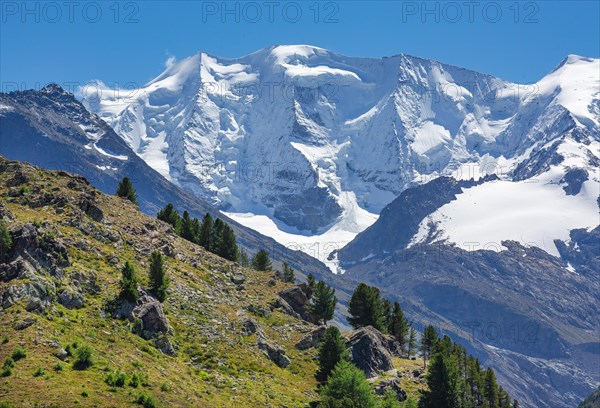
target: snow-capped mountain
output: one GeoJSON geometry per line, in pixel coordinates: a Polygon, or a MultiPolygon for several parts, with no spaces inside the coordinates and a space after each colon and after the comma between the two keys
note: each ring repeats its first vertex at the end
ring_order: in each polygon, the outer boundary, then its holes
{"type": "MultiPolygon", "coordinates": [[[[570,55],[551,73],[535,84],[522,85],[430,60],[404,55],[376,59],[350,57],[312,46],[274,46],[237,59],[225,59],[199,53],[174,64],[149,83],[134,90],[112,90],[97,81],[82,89],[84,104],[105,119],[148,164],[176,184],[218,206],[231,217],[286,244],[295,243],[322,261],[375,221],[380,211],[406,188],[445,174],[465,179],[491,173],[499,174],[503,180],[525,180],[546,172],[564,151],[578,158],[563,164],[563,168],[576,166],[591,173],[598,160],[598,140],[600,132],[600,60],[570,55]]],[[[542,182],[559,184],[563,176],[557,173],[542,182]]],[[[453,211],[446,209],[432,220],[437,223],[453,211]]],[[[584,194],[598,187],[587,182],[584,194]]],[[[564,237],[564,228],[558,236],[548,235],[546,240],[564,237]]],[[[425,225],[416,240],[426,236],[425,225]]],[[[568,227],[584,227],[574,220],[568,227]]],[[[597,175],[588,179],[597,184],[597,175]]]]}
{"type": "Polygon", "coordinates": [[[54,83],[38,91],[30,90],[20,92],[0,93],[0,154],[11,160],[27,161],[47,169],[62,170],[85,176],[90,183],[107,194],[114,194],[120,180],[125,176],[129,177],[135,185],[141,210],[153,216],[169,202],[181,211],[187,210],[194,217],[201,217],[208,212],[225,220],[234,230],[239,244],[251,253],[255,253],[262,248],[267,248],[275,260],[287,262],[303,274],[311,273],[321,277],[331,274],[326,266],[306,254],[291,250],[263,235],[219,214],[213,206],[174,185],[165,179],[135,154],[113,129],[96,115],[88,111],[73,95],[54,83]]]}

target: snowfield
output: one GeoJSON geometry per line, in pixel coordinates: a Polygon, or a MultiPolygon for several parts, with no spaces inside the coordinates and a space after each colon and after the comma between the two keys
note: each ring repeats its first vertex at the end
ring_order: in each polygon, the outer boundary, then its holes
{"type": "Polygon", "coordinates": [[[433,222],[440,237],[463,246],[470,242],[488,243],[511,239],[557,254],[552,240],[568,238],[568,229],[598,225],[596,168],[600,163],[600,60],[571,55],[538,83],[523,85],[430,60],[402,54],[381,59],[349,57],[307,44],[269,47],[241,58],[227,59],[200,53],[177,62],[147,84],[134,90],[112,90],[97,80],[82,92],[84,105],[104,118],[141,158],[171,181],[211,203],[241,223],[285,243],[296,243],[337,270],[335,262],[328,260],[332,249],[344,244],[375,221],[381,210],[404,190],[443,175],[466,179],[497,173],[502,180],[472,188],[424,220],[414,242],[423,240],[433,222]],[[591,175],[579,194],[566,196],[559,181],[568,171],[581,168],[591,175]]]}
{"type": "Polygon", "coordinates": [[[451,242],[468,251],[484,249],[498,251],[505,249],[500,243],[505,240],[513,240],[529,246],[536,246],[555,256],[560,256],[553,240],[569,241],[569,230],[583,228],[590,229],[596,227],[600,222],[598,207],[596,200],[600,192],[600,184],[593,180],[585,181],[578,196],[567,195],[550,172],[539,178],[517,182],[504,180],[487,183],[463,190],[456,200],[441,207],[421,223],[419,232],[413,239],[414,243],[423,242],[427,237],[432,224],[442,233],[436,240],[451,242]]]}

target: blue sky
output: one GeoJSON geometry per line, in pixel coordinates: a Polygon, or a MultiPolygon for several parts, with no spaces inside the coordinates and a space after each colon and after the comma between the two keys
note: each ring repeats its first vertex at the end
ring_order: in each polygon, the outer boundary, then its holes
{"type": "Polygon", "coordinates": [[[49,82],[68,83],[83,83],[98,78],[108,84],[144,83],[161,73],[169,56],[179,59],[200,51],[224,57],[241,56],[273,44],[312,44],[348,55],[378,57],[404,53],[424,57],[499,76],[508,80],[524,83],[535,81],[553,69],[568,54],[600,57],[600,6],[598,1],[540,2],[458,1],[443,2],[401,1],[372,2],[346,1],[301,2],[297,1],[216,2],[108,1],[80,1],[73,7],[67,2],[27,2],[3,0],[0,4],[0,78],[3,90],[34,88],[49,82]]]}

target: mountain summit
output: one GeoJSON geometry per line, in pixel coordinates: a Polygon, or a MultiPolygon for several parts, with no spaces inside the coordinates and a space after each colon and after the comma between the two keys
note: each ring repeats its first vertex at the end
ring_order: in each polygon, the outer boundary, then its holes
{"type": "Polygon", "coordinates": [[[140,157],[169,180],[227,212],[232,218],[286,244],[293,243],[324,261],[376,220],[379,212],[405,189],[443,175],[469,179],[492,173],[509,180],[523,180],[542,174],[561,149],[580,150],[582,167],[592,167],[600,132],[599,59],[571,56],[538,83],[524,85],[430,60],[402,54],[384,58],[354,58],[307,45],[284,45],[267,48],[240,58],[226,59],[199,53],[175,63],[149,83],[132,90],[111,89],[96,81],[83,89],[83,103],[106,120],[140,157]],[[573,143],[562,143],[570,135],[573,143]]]}

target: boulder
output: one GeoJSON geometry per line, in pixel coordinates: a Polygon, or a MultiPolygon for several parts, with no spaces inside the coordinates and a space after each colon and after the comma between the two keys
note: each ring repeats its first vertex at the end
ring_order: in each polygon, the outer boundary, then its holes
{"type": "Polygon", "coordinates": [[[291,362],[284,349],[276,345],[271,344],[261,330],[257,334],[257,345],[259,349],[272,361],[278,366],[282,368],[286,368],[291,362]]]}
{"type": "Polygon", "coordinates": [[[173,346],[170,340],[167,335],[163,334],[158,336],[155,340],[155,344],[156,348],[160,350],[163,353],[170,356],[175,356],[177,355],[173,346]]]}
{"type": "Polygon", "coordinates": [[[32,317],[28,317],[22,321],[17,323],[13,326],[15,330],[22,330],[29,327],[35,323],[36,321],[36,319],[32,317]]]}
{"type": "Polygon", "coordinates": [[[388,390],[392,390],[395,394],[398,401],[402,401],[406,400],[407,396],[406,392],[401,388],[400,384],[400,380],[396,378],[392,378],[390,379],[384,380],[375,385],[374,389],[377,395],[384,396],[388,390]]]}
{"type": "Polygon", "coordinates": [[[140,320],[142,326],[138,328],[139,333],[143,338],[148,339],[157,337],[158,334],[170,332],[170,328],[166,317],[159,301],[148,295],[144,295],[137,300],[135,308],[132,311],[132,316],[140,320]]]}
{"type": "Polygon", "coordinates": [[[53,355],[63,361],[67,359],[68,355],[67,351],[63,348],[58,349],[53,355]]]}
{"type": "Polygon", "coordinates": [[[55,286],[50,282],[44,283],[41,280],[28,282],[20,285],[14,285],[10,286],[2,293],[0,293],[2,309],[6,309],[18,302],[22,300],[26,302],[25,307],[27,311],[41,314],[48,307],[49,307],[54,297],[55,286]]]}
{"type": "Polygon", "coordinates": [[[306,321],[313,323],[317,322],[316,318],[305,309],[310,298],[310,289],[304,282],[298,285],[278,293],[279,297],[279,304],[285,312],[295,317],[299,317],[306,321]]]}
{"type": "Polygon", "coordinates": [[[242,334],[246,336],[250,336],[252,334],[256,333],[258,329],[258,327],[257,323],[253,320],[249,318],[246,318],[242,320],[242,334]]]}
{"type": "Polygon", "coordinates": [[[321,326],[306,335],[299,341],[294,346],[299,350],[304,350],[316,347],[320,342],[323,337],[325,332],[327,328],[326,326],[321,326]]]}
{"type": "Polygon", "coordinates": [[[58,296],[58,303],[59,303],[68,309],[77,309],[81,308],[85,305],[85,301],[83,295],[76,291],[69,289],[62,289],[58,296]]]}
{"type": "Polygon", "coordinates": [[[80,201],[78,205],[81,210],[93,220],[97,222],[101,222],[104,218],[103,212],[94,202],[93,198],[89,197],[83,197],[80,201]]]}
{"type": "Polygon", "coordinates": [[[364,372],[368,379],[377,376],[379,372],[393,370],[392,356],[388,346],[388,339],[380,332],[371,326],[366,326],[351,332],[348,337],[346,344],[350,352],[352,362],[360,369],[364,372]]]}
{"type": "Polygon", "coordinates": [[[239,273],[236,273],[232,275],[231,279],[234,284],[239,285],[243,284],[246,280],[246,278],[243,274],[239,273]]]}

